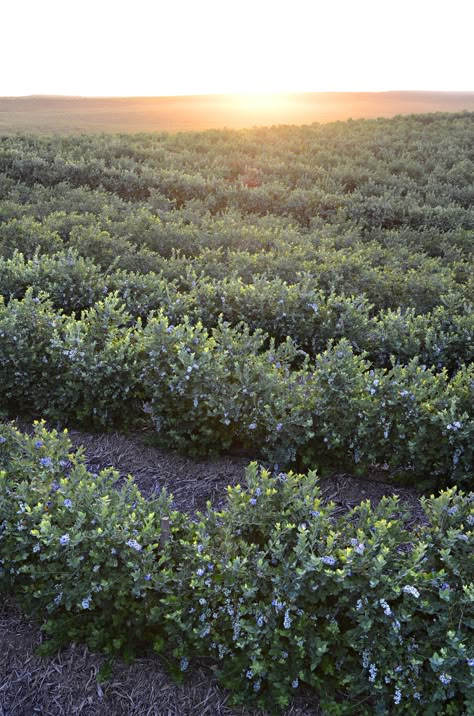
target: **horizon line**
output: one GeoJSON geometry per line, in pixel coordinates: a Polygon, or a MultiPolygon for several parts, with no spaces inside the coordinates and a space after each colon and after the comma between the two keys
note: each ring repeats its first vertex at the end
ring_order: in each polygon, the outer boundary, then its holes
{"type": "Polygon", "coordinates": [[[43,99],[47,98],[56,99],[149,99],[216,97],[263,96],[261,95],[278,96],[283,95],[287,96],[310,95],[314,94],[325,95],[347,95],[406,94],[474,94],[474,90],[465,90],[421,89],[417,90],[393,89],[389,90],[302,90],[260,91],[201,92],[195,93],[163,94],[164,95],[154,94],[119,95],[92,94],[88,95],[48,93],[35,93],[16,95],[0,95],[0,99],[43,99]]]}

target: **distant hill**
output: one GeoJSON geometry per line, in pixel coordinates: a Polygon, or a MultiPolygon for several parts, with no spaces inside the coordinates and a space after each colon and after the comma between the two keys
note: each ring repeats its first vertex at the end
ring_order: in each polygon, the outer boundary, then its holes
{"type": "Polygon", "coordinates": [[[388,117],[400,114],[436,112],[474,111],[474,92],[412,92],[399,91],[380,93],[306,93],[262,96],[223,95],[160,97],[88,98],[84,97],[38,96],[0,98],[0,133],[27,132],[51,133],[110,132],[187,131],[226,127],[239,128],[261,125],[290,124],[306,124],[361,118],[388,117]]]}

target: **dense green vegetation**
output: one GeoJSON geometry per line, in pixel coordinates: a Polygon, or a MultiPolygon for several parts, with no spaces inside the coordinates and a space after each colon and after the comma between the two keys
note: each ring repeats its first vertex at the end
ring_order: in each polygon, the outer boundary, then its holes
{"type": "Polygon", "coordinates": [[[454,480],[468,486],[472,478],[474,313],[472,241],[474,233],[474,114],[462,113],[292,127],[166,135],[52,137],[20,136],[3,138],[0,144],[0,335],[1,409],[5,417],[21,414],[89,427],[130,427],[147,420],[163,444],[197,453],[215,453],[237,444],[283,466],[343,465],[362,470],[372,463],[386,463],[405,478],[440,486],[454,480]]]}
{"type": "Polygon", "coordinates": [[[14,592],[23,608],[44,622],[49,639],[42,648],[49,653],[68,640],[86,642],[93,649],[130,656],[152,648],[163,655],[179,678],[193,656],[211,657],[223,682],[241,702],[256,703],[274,712],[286,705],[301,683],[317,688],[324,714],[387,714],[468,716],[474,709],[473,679],[474,523],[473,497],[452,489],[422,502],[427,522],[414,528],[397,498],[385,498],[375,510],[366,501],[341,517],[333,504],[322,505],[316,475],[272,474],[253,465],[248,468],[245,487],[229,488],[227,508],[217,511],[210,508],[194,520],[173,509],[166,494],[146,501],[131,480],[116,489],[117,472],[88,473],[82,454],[73,453],[67,435],[48,432],[39,424],[30,436],[0,424],[0,591],[14,592]]]}
{"type": "Polygon", "coordinates": [[[147,502],[131,482],[119,491],[113,470],[92,476],[65,436],[36,425],[33,436],[0,424],[0,589],[17,595],[26,611],[44,620],[54,649],[63,638],[81,640],[112,655],[167,648],[179,675],[193,656],[208,656],[219,663],[223,682],[245,700],[278,710],[301,683],[317,688],[325,713],[471,714],[473,707],[473,515],[471,486],[474,473],[474,258],[474,114],[462,113],[292,127],[166,135],[52,137],[0,136],[0,418],[45,418],[50,425],[127,430],[145,426],[161,444],[199,456],[238,447],[262,458],[268,469],[248,468],[246,486],[230,489],[227,508],[190,518],[173,510],[165,494],[147,502]],[[427,522],[415,528],[396,499],[385,500],[375,509],[364,503],[341,518],[321,502],[314,467],[364,471],[376,464],[388,466],[387,479],[401,479],[417,488],[445,489],[438,497],[423,500],[427,522]],[[162,518],[170,518],[170,536],[162,531],[162,518]],[[292,466],[309,474],[284,473],[292,466]]]}

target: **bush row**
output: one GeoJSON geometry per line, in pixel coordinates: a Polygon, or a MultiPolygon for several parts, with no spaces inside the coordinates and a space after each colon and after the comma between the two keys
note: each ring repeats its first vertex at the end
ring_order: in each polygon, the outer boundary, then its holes
{"type": "Polygon", "coordinates": [[[384,498],[375,509],[365,502],[338,517],[333,504],[322,504],[316,474],[271,473],[252,464],[246,471],[246,485],[229,488],[227,506],[217,511],[211,508],[193,518],[172,509],[171,497],[162,494],[147,502],[130,479],[117,488],[118,474],[110,469],[94,475],[86,469],[82,451],[73,453],[67,435],[48,431],[39,423],[28,436],[7,425],[0,425],[0,590],[15,594],[24,611],[40,620],[49,639],[42,652],[53,652],[61,644],[74,639],[113,657],[158,652],[178,678],[184,674],[193,658],[210,656],[222,681],[238,701],[264,707],[273,713],[283,709],[302,685],[315,688],[325,714],[386,714],[467,716],[473,712],[474,626],[474,509],[473,496],[452,489],[422,501],[426,520],[415,527],[397,498],[384,498]]]}
{"type": "Polygon", "coordinates": [[[180,208],[191,201],[200,201],[213,213],[235,207],[244,213],[284,215],[306,228],[316,218],[331,220],[340,215],[367,228],[375,226],[384,228],[433,226],[443,231],[459,227],[474,228],[472,201],[473,161],[467,150],[472,134],[472,114],[428,117],[425,126],[412,117],[307,127],[263,128],[238,132],[190,133],[177,137],[169,136],[111,137],[37,138],[18,136],[5,139],[0,148],[0,170],[17,180],[51,186],[64,182],[77,186],[101,187],[125,200],[137,201],[151,200],[156,193],[180,208]]]}
{"type": "Polygon", "coordinates": [[[51,254],[65,248],[75,248],[82,256],[91,258],[105,271],[120,268],[141,273],[160,272],[168,279],[179,278],[192,271],[220,280],[229,274],[239,276],[247,283],[256,275],[264,274],[296,283],[305,275],[312,280],[313,286],[326,292],[363,293],[377,310],[400,306],[424,313],[442,304],[442,297],[450,293],[474,297],[470,253],[473,232],[456,230],[443,237],[437,231],[404,232],[371,231],[370,236],[364,236],[358,225],[345,223],[322,226],[308,233],[300,232],[274,216],[255,218],[234,211],[218,216],[209,215],[193,205],[158,217],[147,207],[130,205],[128,213],[118,212],[106,204],[98,216],[70,210],[43,215],[44,207],[20,206],[41,215],[41,221],[30,215],[11,218],[0,223],[0,254],[9,259],[17,249],[30,259],[37,252],[51,254]],[[438,254],[428,256],[423,246],[428,240],[438,248],[438,254]]]}
{"type": "Polygon", "coordinates": [[[197,454],[216,453],[235,445],[256,452],[275,464],[311,466],[317,462],[362,469],[375,463],[388,465],[414,483],[429,477],[440,485],[448,479],[468,485],[472,477],[474,422],[472,418],[474,367],[463,367],[450,379],[446,371],[429,370],[416,359],[390,368],[373,368],[363,355],[357,355],[347,340],[329,341],[327,349],[311,360],[288,339],[278,345],[263,332],[240,325],[233,327],[221,321],[211,330],[186,318],[174,325],[162,311],[151,314],[145,327],[130,316],[117,296],[108,296],[77,317],[53,310],[50,300],[29,290],[23,299],[0,304],[0,408],[5,415],[30,414],[63,424],[71,423],[89,427],[132,427],[148,415],[162,444],[197,454]]]}
{"type": "Polygon", "coordinates": [[[1,293],[6,300],[23,297],[28,287],[33,287],[36,293],[43,291],[49,294],[55,308],[70,312],[88,308],[108,294],[116,292],[132,315],[146,320],[151,310],[162,308],[172,322],[181,322],[187,315],[193,322],[200,321],[209,329],[217,325],[220,318],[234,325],[244,321],[251,330],[262,329],[281,343],[288,335],[311,356],[325,349],[329,340],[347,338],[356,353],[365,352],[375,366],[388,366],[391,356],[403,364],[418,355],[421,363],[440,369],[444,367],[451,373],[474,359],[474,313],[469,304],[451,296],[445,296],[445,304],[426,314],[417,314],[413,309],[374,311],[372,306],[364,296],[345,296],[332,292],[328,294],[316,287],[311,277],[304,277],[296,284],[289,284],[278,278],[256,277],[247,284],[237,277],[214,280],[191,273],[187,278],[187,290],[159,274],[143,274],[119,270],[102,273],[92,260],[81,257],[73,249],[52,255],[36,256],[29,260],[17,252],[9,259],[0,259],[0,279],[1,293]]]}

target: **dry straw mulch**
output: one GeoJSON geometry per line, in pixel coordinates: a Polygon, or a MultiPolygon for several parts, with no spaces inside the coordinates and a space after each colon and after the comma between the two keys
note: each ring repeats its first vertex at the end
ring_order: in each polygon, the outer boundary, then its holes
{"type": "MultiPolygon", "coordinates": [[[[21,616],[12,600],[6,600],[0,606],[0,716],[104,716],[257,716],[260,712],[231,708],[229,704],[229,694],[218,686],[210,668],[204,666],[193,668],[182,685],[177,685],[167,674],[158,658],[140,659],[130,665],[117,661],[111,679],[105,683],[98,683],[96,678],[105,661],[104,657],[92,653],[84,646],[74,644],[48,658],[36,656],[35,651],[42,641],[42,635],[38,627],[21,616]]],[[[287,712],[287,716],[316,716],[320,714],[316,702],[301,697],[287,712]]]]}
{"type": "MultiPolygon", "coordinates": [[[[227,485],[245,484],[245,468],[250,461],[249,457],[222,456],[214,460],[196,460],[145,444],[142,435],[126,436],[119,434],[90,434],[72,430],[69,435],[75,447],[84,446],[89,468],[96,472],[105,467],[115,467],[123,478],[131,474],[145,497],[164,488],[174,496],[174,505],[177,509],[190,513],[205,509],[207,500],[217,507],[225,504],[227,485]]],[[[408,509],[414,522],[422,522],[425,518],[419,502],[418,494],[413,490],[390,485],[388,472],[382,469],[374,469],[368,478],[358,478],[345,473],[338,473],[321,479],[322,498],[326,501],[335,501],[337,513],[344,513],[364,500],[369,500],[374,507],[383,496],[397,494],[408,509]]]]}

